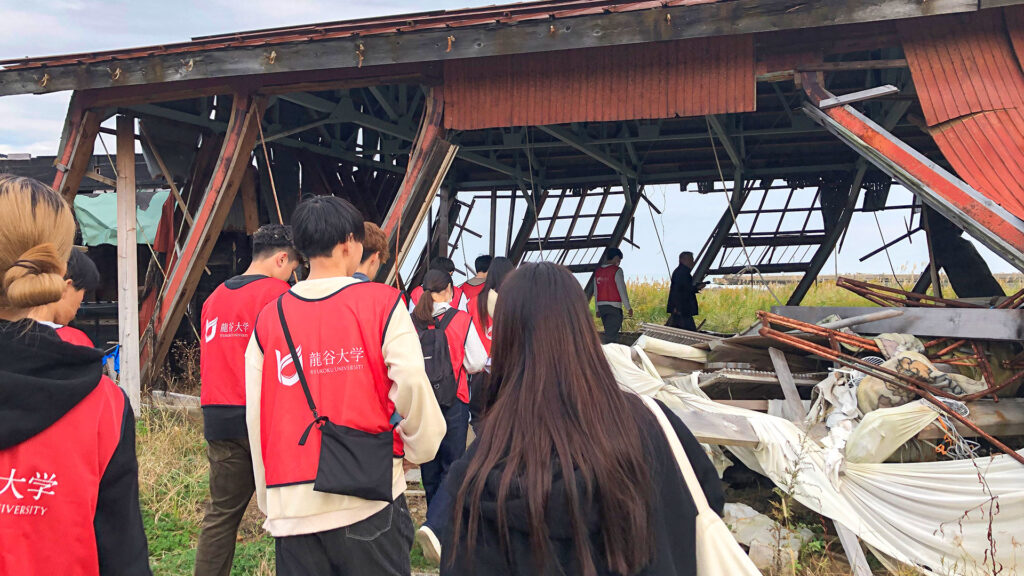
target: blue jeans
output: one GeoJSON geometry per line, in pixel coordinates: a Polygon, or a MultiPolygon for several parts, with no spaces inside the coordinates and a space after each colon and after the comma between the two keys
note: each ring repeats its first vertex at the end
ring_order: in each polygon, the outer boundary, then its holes
{"type": "Polygon", "coordinates": [[[439,489],[452,464],[464,454],[466,448],[469,420],[469,409],[468,404],[457,400],[453,405],[444,411],[447,429],[434,461],[422,464],[420,468],[428,507],[426,523],[427,527],[443,527],[444,521],[439,519],[442,514],[447,515],[446,509],[452,505],[439,489]],[[434,500],[434,496],[439,496],[438,501],[434,500]],[[433,520],[439,520],[437,524],[433,520]]]}

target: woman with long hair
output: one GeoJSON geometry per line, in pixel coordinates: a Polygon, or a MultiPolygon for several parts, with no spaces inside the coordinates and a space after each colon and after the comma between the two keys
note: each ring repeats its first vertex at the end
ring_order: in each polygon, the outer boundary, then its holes
{"type": "Polygon", "coordinates": [[[506,279],[516,268],[510,259],[503,257],[497,257],[492,260],[481,296],[477,300],[474,312],[474,319],[483,332],[482,337],[489,352],[491,347],[493,325],[492,318],[499,292],[506,279]]]}
{"type": "Polygon", "coordinates": [[[0,421],[0,506],[7,512],[0,514],[0,574],[37,575],[66,574],[90,575],[149,574],[147,545],[139,505],[134,416],[126,395],[102,374],[101,351],[62,341],[53,328],[28,318],[30,310],[59,302],[66,288],[65,274],[76,228],[71,210],[60,195],[36,180],[0,174],[0,403],[4,416],[0,421]]]}
{"type": "MultiPolygon", "coordinates": [[[[432,331],[443,331],[447,352],[448,366],[435,366],[430,362],[426,363],[432,386],[437,384],[437,368],[445,371],[443,381],[455,385],[454,398],[450,397],[450,389],[436,391],[446,422],[446,432],[434,459],[421,465],[422,480],[428,507],[426,522],[418,529],[416,537],[428,559],[439,563],[440,546],[435,531],[444,527],[450,502],[443,498],[434,499],[450,467],[465,453],[469,424],[469,376],[483,371],[487,358],[487,353],[469,314],[452,306],[454,287],[451,275],[440,269],[431,269],[426,274],[422,283],[422,292],[412,313],[413,321],[423,343],[426,335],[431,335],[427,342],[441,342],[432,331]]],[[[437,350],[423,344],[423,353],[437,360],[437,350]]]]}
{"type": "MultiPolygon", "coordinates": [[[[525,264],[503,283],[495,312],[491,383],[486,396],[487,413],[476,442],[451,471],[443,489],[455,500],[444,543],[442,574],[525,575],[529,574],[616,575],[691,575],[696,573],[695,529],[696,509],[661,427],[640,398],[619,388],[606,361],[580,285],[567,269],[551,263],[525,264]]],[[[713,508],[720,512],[724,501],[716,472],[693,436],[677,418],[666,410],[713,508]]]]}

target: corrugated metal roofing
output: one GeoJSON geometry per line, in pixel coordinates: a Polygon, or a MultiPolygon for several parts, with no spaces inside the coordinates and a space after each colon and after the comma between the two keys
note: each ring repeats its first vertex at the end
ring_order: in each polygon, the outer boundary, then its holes
{"type": "Polygon", "coordinates": [[[1011,20],[1005,20],[1003,10],[990,10],[972,14],[937,17],[901,26],[908,61],[931,135],[959,175],[976,189],[1018,217],[1024,218],[1024,72],[1015,50],[1006,26],[1014,26],[1011,20]]]}
{"type": "Polygon", "coordinates": [[[497,127],[664,118],[754,111],[756,104],[756,86],[753,37],[745,35],[575,50],[542,54],[530,54],[445,62],[445,123],[448,128],[467,130],[497,127]]]}
{"type": "Polygon", "coordinates": [[[0,62],[5,69],[24,69],[130,59],[158,55],[181,54],[226,48],[261,46],[349,37],[361,37],[412,32],[424,30],[467,27],[491,24],[514,24],[527,21],[564,18],[594,14],[637,11],[665,7],[714,3],[722,0],[651,0],[640,2],[626,2],[619,0],[544,0],[540,1],[446,11],[435,11],[286,27],[193,38],[188,42],[97,52],[6,60],[0,62]]]}

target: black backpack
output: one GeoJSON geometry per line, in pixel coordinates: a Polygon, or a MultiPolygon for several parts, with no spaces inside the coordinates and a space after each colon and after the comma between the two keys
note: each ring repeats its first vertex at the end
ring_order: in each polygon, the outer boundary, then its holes
{"type": "Polygon", "coordinates": [[[448,408],[454,404],[457,398],[458,381],[454,372],[448,343],[445,331],[447,327],[459,311],[453,308],[436,320],[433,328],[414,319],[414,324],[417,330],[423,353],[426,372],[439,405],[443,408],[448,408]]]}

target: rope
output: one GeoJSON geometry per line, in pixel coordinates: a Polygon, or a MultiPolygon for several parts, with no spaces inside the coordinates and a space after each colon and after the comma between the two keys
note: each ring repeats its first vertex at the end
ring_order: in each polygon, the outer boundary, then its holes
{"type": "Polygon", "coordinates": [[[666,255],[665,250],[657,224],[654,217],[654,212],[649,199],[646,199],[652,222],[663,258],[669,276],[672,276],[672,271],[666,255]]]}
{"type": "Polygon", "coordinates": [[[279,224],[283,225],[283,219],[273,174],[267,146],[264,137],[262,126],[262,117],[257,122],[259,130],[260,141],[265,158],[268,176],[272,191],[275,207],[279,222],[279,224]]]}
{"type": "Polygon", "coordinates": [[[886,240],[878,219],[877,212],[873,213],[877,229],[878,229],[880,236],[894,280],[899,285],[901,290],[907,291],[896,274],[894,267],[888,248],[886,240]]]}
{"type": "MultiPolygon", "coordinates": [[[[526,146],[526,153],[528,164],[528,168],[530,180],[531,193],[526,195],[528,203],[535,214],[537,221],[539,221],[540,216],[534,196],[536,192],[536,187],[534,179],[534,172],[532,166],[532,148],[530,140],[530,132],[528,127],[525,131],[526,146]]],[[[546,259],[543,243],[543,239],[539,233],[539,229],[535,222],[534,229],[538,230],[538,250],[541,262],[546,259]]],[[[552,220],[552,227],[554,224],[555,220],[552,220]]]]}
{"type": "Polygon", "coordinates": [[[104,150],[109,163],[116,178],[117,176],[117,170],[115,166],[114,162],[105,144],[103,137],[102,132],[97,134],[104,150]]]}
{"type": "Polygon", "coordinates": [[[711,143],[711,147],[713,152],[718,173],[723,186],[722,191],[726,198],[728,208],[732,218],[740,243],[742,252],[747,262],[747,268],[752,269],[756,274],[759,280],[769,292],[775,300],[777,304],[782,305],[782,302],[765,279],[759,269],[753,264],[748,250],[743,239],[742,231],[739,227],[738,219],[732,204],[732,198],[728,192],[726,183],[715,144],[709,120],[705,117],[706,125],[711,143]]]}

